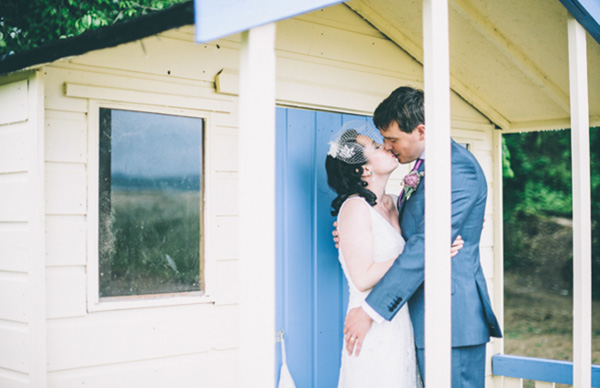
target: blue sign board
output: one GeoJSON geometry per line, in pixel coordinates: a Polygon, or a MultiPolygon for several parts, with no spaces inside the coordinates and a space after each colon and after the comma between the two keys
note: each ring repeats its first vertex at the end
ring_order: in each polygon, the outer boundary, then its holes
{"type": "Polygon", "coordinates": [[[195,0],[194,4],[196,41],[202,43],[210,41],[266,24],[291,17],[342,2],[342,0],[195,0]]]}

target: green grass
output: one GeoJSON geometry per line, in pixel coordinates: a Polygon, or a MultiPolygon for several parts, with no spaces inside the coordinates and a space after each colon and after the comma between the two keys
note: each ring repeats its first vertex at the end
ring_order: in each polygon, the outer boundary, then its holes
{"type": "Polygon", "coordinates": [[[105,217],[104,228],[100,227],[100,297],[195,291],[201,290],[200,278],[200,196],[198,192],[174,191],[112,191],[110,217],[105,217]]]}
{"type": "MultiPolygon", "coordinates": [[[[505,272],[504,303],[504,352],[508,354],[566,361],[573,361],[573,351],[572,330],[573,324],[573,301],[571,296],[549,291],[543,285],[549,282],[529,282],[527,275],[510,272],[505,272]]],[[[597,364],[600,359],[600,301],[594,300],[592,304],[592,363],[597,364]]],[[[534,388],[534,382],[526,380],[523,388],[534,388]]],[[[567,385],[557,384],[556,388],[567,388],[567,385]]]]}

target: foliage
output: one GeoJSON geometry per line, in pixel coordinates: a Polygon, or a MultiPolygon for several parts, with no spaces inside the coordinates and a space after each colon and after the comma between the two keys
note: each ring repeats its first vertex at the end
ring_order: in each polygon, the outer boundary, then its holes
{"type": "Polygon", "coordinates": [[[570,146],[570,131],[552,131],[505,135],[503,138],[509,153],[509,163],[512,176],[504,172],[504,199],[505,215],[511,215],[515,213],[552,215],[567,217],[571,217],[571,169],[570,146]]]}
{"type": "MultiPolygon", "coordinates": [[[[538,263],[538,252],[531,252],[530,239],[541,232],[537,229],[552,217],[571,219],[572,215],[571,147],[569,130],[561,130],[515,134],[510,134],[503,136],[504,237],[505,269],[517,271],[529,270],[538,263]]],[[[600,297],[600,140],[600,130],[593,127],[590,131],[590,168],[591,190],[593,282],[595,297],[600,297]]],[[[564,271],[565,276],[570,274],[570,266],[566,265],[564,271]]],[[[570,257],[567,264],[573,263],[570,257]]]]}
{"type": "Polygon", "coordinates": [[[185,0],[40,0],[1,0],[0,5],[0,58],[12,54],[35,48],[56,40],[78,35],[86,31],[113,24],[123,20],[136,17],[154,11],[162,9],[185,0]]]}

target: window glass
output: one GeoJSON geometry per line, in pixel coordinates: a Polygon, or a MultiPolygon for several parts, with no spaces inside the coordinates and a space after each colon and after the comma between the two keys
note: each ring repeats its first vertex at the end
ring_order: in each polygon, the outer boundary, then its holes
{"type": "Polygon", "coordinates": [[[203,291],[201,236],[203,164],[203,119],[141,112],[109,109],[100,109],[99,208],[99,296],[105,297],[197,291],[203,291]]]}

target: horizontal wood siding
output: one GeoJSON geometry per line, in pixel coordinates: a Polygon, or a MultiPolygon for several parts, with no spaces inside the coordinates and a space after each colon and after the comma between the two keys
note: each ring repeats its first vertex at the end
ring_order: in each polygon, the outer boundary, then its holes
{"type": "Polygon", "coordinates": [[[239,369],[238,360],[238,352],[234,349],[214,352],[153,359],[93,367],[55,372],[49,375],[49,386],[65,388],[78,388],[82,386],[105,387],[170,387],[187,388],[208,387],[238,387],[237,374],[239,369]]]}
{"type": "Polygon", "coordinates": [[[43,112],[40,107],[42,80],[34,74],[22,74],[19,78],[0,85],[0,296],[0,387],[45,387],[45,307],[43,260],[43,185],[42,162],[43,152],[40,148],[43,138],[40,122],[43,112]]]}
{"type": "MultiPolygon", "coordinates": [[[[239,370],[238,347],[239,318],[238,205],[237,93],[216,93],[215,76],[223,69],[239,72],[239,35],[206,44],[193,43],[193,27],[186,27],[124,45],[58,61],[43,68],[45,76],[45,209],[47,288],[48,383],[49,387],[108,386],[115,388],[137,386],[152,387],[179,386],[237,387],[239,370]],[[103,102],[160,111],[197,113],[207,118],[208,142],[206,146],[209,185],[206,189],[207,228],[206,255],[209,274],[205,282],[215,303],[194,303],[91,312],[88,305],[88,257],[89,199],[97,193],[88,192],[90,116],[89,107],[103,102]]],[[[345,6],[340,5],[277,24],[277,99],[283,105],[355,113],[370,114],[379,102],[399,85],[408,84],[422,87],[422,67],[345,6]]],[[[457,138],[470,142],[492,188],[492,132],[488,121],[454,93],[452,97],[453,133],[457,138]]],[[[20,197],[27,190],[18,186],[26,177],[15,173],[1,174],[4,165],[19,162],[0,154],[0,200],[20,197]]],[[[482,255],[486,276],[493,289],[493,225],[488,223],[484,232],[482,255]]],[[[14,227],[0,224],[0,248],[16,250],[28,241],[6,237],[19,235],[20,224],[14,227]]],[[[25,220],[23,206],[15,210],[0,206],[0,219],[25,220]]],[[[399,193],[399,183],[408,167],[402,166],[394,175],[388,191],[399,193]]],[[[25,270],[0,255],[0,265],[20,271],[25,270]]],[[[18,127],[18,122],[12,131],[0,125],[0,135],[9,138],[18,127]]],[[[11,321],[20,310],[11,304],[11,321]]],[[[488,205],[487,218],[494,217],[493,208],[488,205]]],[[[19,139],[11,140],[18,149],[19,139]]]]}
{"type": "Polygon", "coordinates": [[[171,32],[159,39],[154,37],[142,41],[149,59],[140,48],[142,43],[138,42],[56,63],[43,69],[47,77],[46,99],[46,229],[47,251],[48,383],[51,387],[99,386],[128,387],[199,386],[238,387],[239,281],[237,239],[237,157],[231,146],[237,139],[236,97],[216,94],[213,86],[214,76],[222,64],[237,63],[238,50],[224,50],[196,45],[187,33],[171,32]],[[198,303],[128,308],[104,311],[89,311],[87,265],[94,265],[88,261],[88,224],[93,217],[89,214],[88,197],[96,194],[88,191],[90,121],[88,117],[91,102],[101,106],[103,102],[120,107],[173,114],[195,114],[205,117],[209,140],[205,148],[210,183],[206,195],[210,241],[206,245],[207,265],[212,275],[205,280],[215,303],[198,303]],[[209,64],[210,72],[203,71],[198,64],[209,64]]]}

